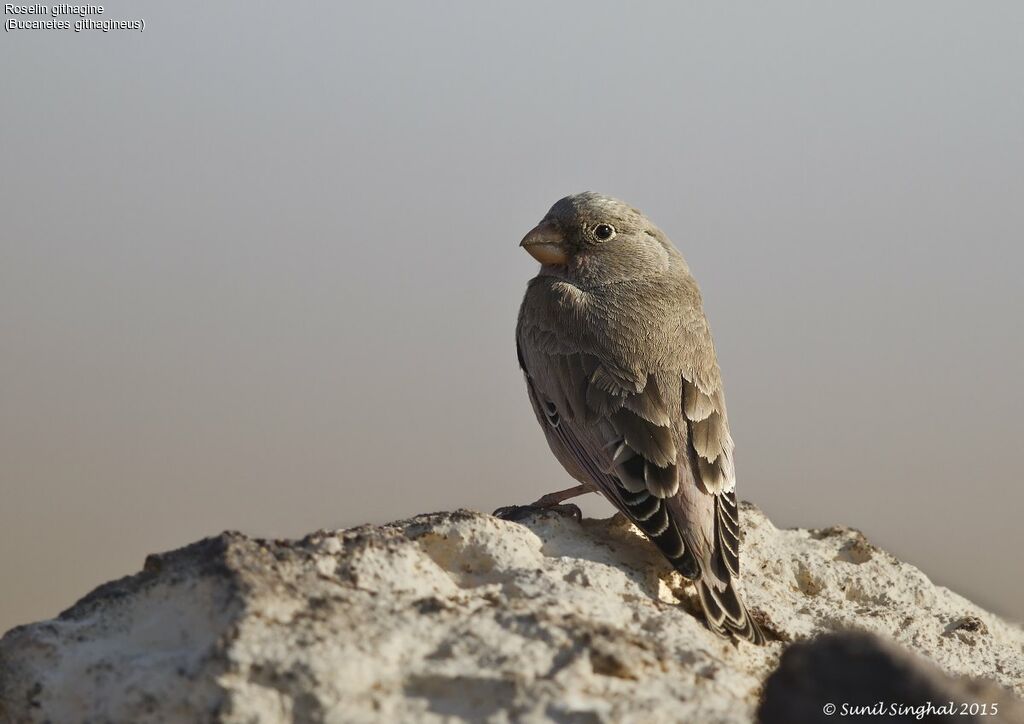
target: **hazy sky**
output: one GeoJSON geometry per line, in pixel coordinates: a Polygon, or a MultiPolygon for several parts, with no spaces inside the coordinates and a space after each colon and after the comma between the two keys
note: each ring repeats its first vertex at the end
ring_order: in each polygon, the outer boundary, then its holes
{"type": "MultiPolygon", "coordinates": [[[[106,5],[106,18],[145,18],[145,33],[8,32],[0,42],[0,629],[53,615],[97,584],[139,570],[145,556],[227,529],[278,537],[459,507],[489,510],[572,484],[549,452],[527,401],[514,350],[514,324],[522,290],[537,266],[516,244],[557,198],[586,188],[616,195],[643,209],[681,247],[703,289],[722,364],[737,451],[739,490],[781,525],[852,525],[933,577],[998,612],[1024,619],[1022,406],[1024,210],[1024,4],[1016,2],[701,3],[314,3],[190,2],[118,2],[106,5]]],[[[584,510],[606,516],[611,509],[595,497],[584,510]]]]}

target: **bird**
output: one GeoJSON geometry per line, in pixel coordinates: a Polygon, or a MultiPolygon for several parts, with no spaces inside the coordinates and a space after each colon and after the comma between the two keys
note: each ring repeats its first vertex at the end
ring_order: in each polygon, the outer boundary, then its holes
{"type": "Polygon", "coordinates": [[[528,508],[564,507],[563,500],[597,491],[644,533],[682,576],[694,582],[708,628],[719,635],[762,645],[766,638],[738,592],[740,523],[735,487],[734,442],[730,432],[720,369],[698,286],[679,250],[642,212],[617,198],[588,191],[559,199],[519,245],[541,264],[538,274],[528,282],[516,326],[517,355],[534,413],[557,460],[580,485],[543,496],[528,508]]]}

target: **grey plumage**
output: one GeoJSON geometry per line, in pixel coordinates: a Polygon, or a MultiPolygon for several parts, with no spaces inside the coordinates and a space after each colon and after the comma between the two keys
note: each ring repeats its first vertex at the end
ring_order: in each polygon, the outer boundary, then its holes
{"type": "Polygon", "coordinates": [[[588,192],[560,199],[521,244],[543,264],[538,275],[530,281],[520,310],[517,331],[518,360],[525,374],[530,400],[553,452],[572,477],[596,489],[644,531],[682,575],[694,580],[710,629],[761,644],[764,637],[737,594],[734,583],[739,571],[739,518],[734,489],[733,449],[719,368],[699,289],[679,251],[641,212],[618,200],[588,192]]]}

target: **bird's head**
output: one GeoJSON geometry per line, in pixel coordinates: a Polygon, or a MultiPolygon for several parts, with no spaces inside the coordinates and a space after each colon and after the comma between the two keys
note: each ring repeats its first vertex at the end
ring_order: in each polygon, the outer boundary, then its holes
{"type": "Polygon", "coordinates": [[[619,200],[593,192],[586,192],[565,197],[555,203],[538,225],[523,238],[520,245],[542,264],[542,272],[558,275],[582,286],[594,286],[656,275],[666,270],[675,251],[663,233],[648,220],[642,212],[619,200]]]}

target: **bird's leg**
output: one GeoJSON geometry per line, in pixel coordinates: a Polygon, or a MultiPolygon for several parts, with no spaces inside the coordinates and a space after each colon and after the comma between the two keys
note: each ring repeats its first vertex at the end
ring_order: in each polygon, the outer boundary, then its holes
{"type": "Polygon", "coordinates": [[[576,504],[562,504],[567,500],[591,492],[596,492],[596,488],[592,485],[584,483],[567,489],[550,493],[542,496],[531,504],[518,506],[514,505],[500,508],[493,512],[495,516],[509,520],[520,520],[535,512],[547,510],[551,510],[560,514],[569,515],[578,520],[582,520],[582,513],[576,504]]]}
{"type": "Polygon", "coordinates": [[[547,508],[558,506],[566,500],[591,492],[596,492],[596,488],[591,485],[585,483],[567,489],[546,494],[542,496],[536,501],[530,504],[530,507],[547,508]]]}

